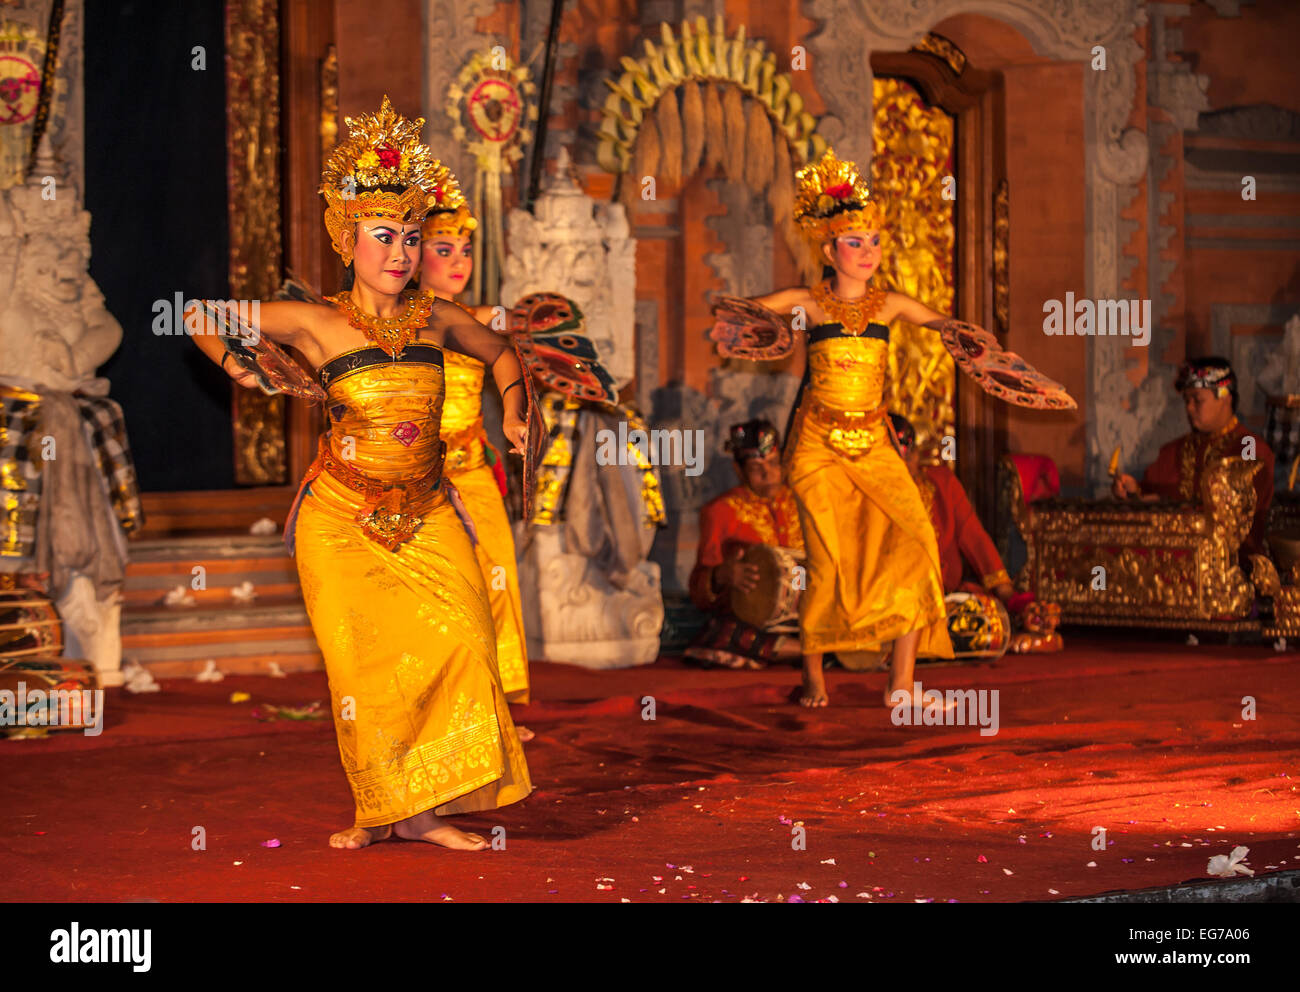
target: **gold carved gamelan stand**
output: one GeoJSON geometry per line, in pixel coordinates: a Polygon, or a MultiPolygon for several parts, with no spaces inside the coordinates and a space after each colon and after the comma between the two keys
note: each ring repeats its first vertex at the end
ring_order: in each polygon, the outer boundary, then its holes
{"type": "Polygon", "coordinates": [[[1260,463],[1234,457],[1206,467],[1197,503],[1154,503],[1051,500],[1025,505],[1016,471],[1003,475],[1012,490],[1012,516],[1028,548],[1028,559],[1016,585],[1034,590],[1039,598],[1061,604],[1061,623],[1121,627],[1140,626],[1232,632],[1261,630],[1259,620],[1249,619],[1256,590],[1238,565],[1238,549],[1250,530],[1255,504],[1253,480],[1260,463]]]}

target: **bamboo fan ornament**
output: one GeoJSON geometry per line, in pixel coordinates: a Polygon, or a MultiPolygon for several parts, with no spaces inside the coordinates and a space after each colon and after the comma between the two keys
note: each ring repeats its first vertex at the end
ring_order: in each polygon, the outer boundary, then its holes
{"type": "Polygon", "coordinates": [[[677,100],[676,90],[665,93],[661,98],[657,106],[655,116],[660,138],[660,170],[665,184],[671,190],[676,190],[681,183],[682,175],[683,140],[682,127],[677,100]]]}
{"type": "Polygon", "coordinates": [[[723,165],[729,179],[739,182],[743,180],[746,138],[746,122],[742,94],[737,87],[728,87],[723,98],[724,125],[726,138],[725,154],[723,165]]]}
{"type": "Polygon", "coordinates": [[[784,145],[784,138],[775,139],[769,118],[761,103],[751,100],[748,114],[747,129],[747,153],[745,157],[745,179],[748,186],[755,192],[761,192],[771,183],[774,155],[774,140],[778,140],[784,145]]]}
{"type": "Polygon", "coordinates": [[[502,176],[523,158],[522,146],[532,139],[528,124],[537,119],[537,108],[531,99],[535,90],[528,68],[516,64],[498,48],[473,54],[448,90],[446,112],[454,123],[453,137],[474,154],[477,169],[474,187],[474,212],[481,221],[480,236],[473,239],[474,264],[472,299],[478,304],[499,302],[499,276],[503,263],[502,176]]]}
{"type": "Polygon", "coordinates": [[[705,114],[704,103],[699,84],[693,81],[687,81],[681,86],[682,97],[683,149],[682,172],[684,176],[691,176],[699,166],[705,143],[705,114]]]}
{"type": "Polygon", "coordinates": [[[729,180],[743,183],[755,191],[766,190],[777,222],[797,258],[803,254],[790,214],[794,200],[794,169],[819,159],[828,147],[788,74],[776,72],[777,56],[760,40],[748,39],[743,25],[729,38],[721,14],[711,22],[702,16],[682,23],[679,32],[666,23],[660,24],[660,41],[643,40],[645,55],[637,60],[626,55],[620,61],[622,72],[604,80],[608,90],[598,134],[597,158],[602,167],[623,178],[618,196],[629,210],[635,205],[643,177],[657,175],[671,188],[704,165],[708,170],[720,165],[729,180]]]}
{"type": "Polygon", "coordinates": [[[725,154],[724,116],[721,98],[717,86],[709,84],[705,88],[705,123],[706,151],[706,165],[711,168],[722,164],[725,154]]]}

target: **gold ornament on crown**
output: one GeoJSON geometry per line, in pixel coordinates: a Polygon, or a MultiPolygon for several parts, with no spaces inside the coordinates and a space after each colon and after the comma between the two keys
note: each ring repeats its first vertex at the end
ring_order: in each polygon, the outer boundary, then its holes
{"type": "Polygon", "coordinates": [[[806,245],[818,262],[822,261],[820,250],[822,245],[847,232],[855,230],[880,231],[884,225],[885,214],[879,203],[872,199],[870,185],[861,175],[855,163],[838,159],[829,148],[820,160],[797,171],[793,216],[806,245]]]}
{"type": "Polygon", "coordinates": [[[429,209],[437,202],[438,169],[450,176],[420,139],[424,118],[409,120],[395,113],[386,95],[378,113],[345,118],[350,135],[334,149],[326,163],[319,191],[327,202],[325,221],[333,249],[348,263],[352,260],[356,223],[363,219],[386,219],[402,224],[422,221],[429,209]],[[399,187],[397,192],[366,188],[382,186],[399,187]]]}
{"type": "Polygon", "coordinates": [[[468,237],[478,228],[478,222],[472,213],[457,179],[441,162],[436,162],[435,194],[436,200],[425,220],[422,229],[423,240],[427,241],[437,236],[450,237],[468,237]]]}

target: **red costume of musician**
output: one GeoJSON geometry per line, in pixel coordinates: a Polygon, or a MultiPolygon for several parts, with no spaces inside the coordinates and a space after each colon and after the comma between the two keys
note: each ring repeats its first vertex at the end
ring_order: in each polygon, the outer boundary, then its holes
{"type": "Polygon", "coordinates": [[[1256,503],[1252,528],[1242,546],[1243,553],[1267,554],[1265,540],[1268,512],[1274,492],[1274,454],[1264,440],[1240,424],[1235,415],[1238,400],[1235,374],[1226,359],[1213,356],[1189,361],[1181,368],[1175,387],[1183,396],[1192,432],[1162,446],[1155,462],[1146,470],[1140,489],[1132,476],[1122,475],[1115,480],[1112,492],[1120,498],[1136,495],[1149,500],[1199,501],[1202,475],[1209,458],[1252,457],[1246,439],[1253,439],[1253,456],[1261,465],[1254,477],[1256,503]]]}
{"type": "Polygon", "coordinates": [[[799,658],[798,639],[781,632],[757,629],[733,616],[730,607],[732,589],[751,591],[758,581],[758,568],[739,559],[748,545],[762,544],[803,552],[804,545],[797,507],[792,491],[784,483],[778,432],[769,421],[755,420],[731,427],[728,444],[743,482],[704,506],[700,516],[700,540],[696,563],[689,580],[690,595],[697,608],[714,613],[708,625],[686,652],[687,658],[707,664],[757,668],[776,658],[791,660],[799,658]]]}

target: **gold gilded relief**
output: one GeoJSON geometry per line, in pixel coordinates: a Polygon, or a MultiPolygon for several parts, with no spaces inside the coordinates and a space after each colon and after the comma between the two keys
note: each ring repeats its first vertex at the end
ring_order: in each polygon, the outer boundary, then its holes
{"type": "Polygon", "coordinates": [[[1095,503],[1060,501],[1023,508],[1017,477],[1010,484],[1015,489],[1012,507],[1030,553],[1020,583],[1034,590],[1040,599],[1060,603],[1065,623],[1130,625],[1137,620],[1146,625],[1180,627],[1201,625],[1232,628],[1247,625],[1255,590],[1237,564],[1237,551],[1249,530],[1256,500],[1252,479],[1260,464],[1231,456],[1208,463],[1200,488],[1200,505],[1095,503]]]}
{"type": "MultiPolygon", "coordinates": [[[[873,195],[878,195],[886,212],[886,230],[882,239],[884,254],[878,278],[885,288],[904,293],[947,315],[953,312],[955,234],[953,201],[943,197],[945,179],[951,175],[954,149],[953,119],[939,107],[928,107],[913,87],[899,79],[880,78],[873,80],[874,150],[872,169],[873,195]]],[[[940,438],[955,434],[955,365],[937,332],[899,321],[891,327],[888,381],[884,398],[889,409],[907,416],[915,426],[923,459],[936,461],[940,438]]]]}
{"type": "MultiPolygon", "coordinates": [[[[246,300],[269,298],[279,285],[281,262],[279,175],[279,32],[278,5],[268,0],[232,0],[225,5],[228,202],[230,232],[229,281],[232,298],[246,300]]],[[[283,395],[266,396],[257,390],[237,389],[233,391],[235,479],[240,485],[271,485],[287,483],[285,436],[285,405],[283,395]]]]}

